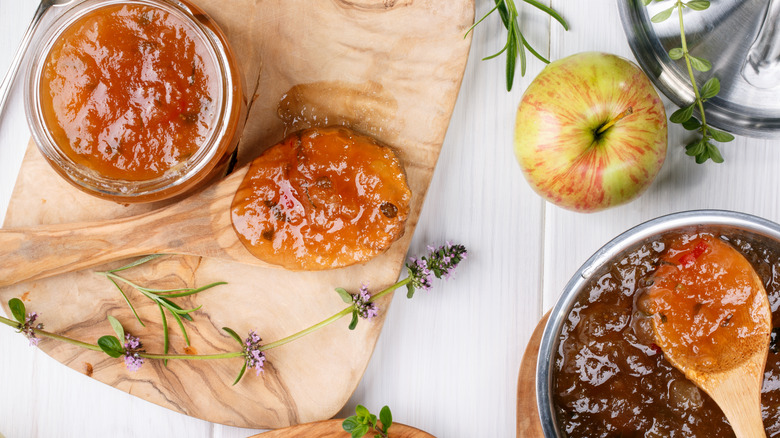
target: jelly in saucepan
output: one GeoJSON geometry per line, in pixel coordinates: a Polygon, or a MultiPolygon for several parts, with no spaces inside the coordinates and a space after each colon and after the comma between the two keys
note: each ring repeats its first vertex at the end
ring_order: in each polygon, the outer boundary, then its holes
{"type": "Polygon", "coordinates": [[[367,137],[341,127],[304,130],[291,135],[253,161],[235,196],[231,209],[233,225],[241,241],[250,252],[261,260],[295,270],[317,270],[341,267],[366,261],[384,251],[403,234],[405,223],[410,211],[411,192],[407,184],[404,171],[392,150],[367,137]]]}
{"type": "MultiPolygon", "coordinates": [[[[553,397],[556,415],[561,430],[568,437],[734,437],[733,432],[716,403],[668,362],[656,344],[651,320],[636,301],[651,284],[653,275],[672,242],[683,237],[679,234],[670,234],[658,240],[637,247],[593,278],[575,303],[563,326],[554,362],[553,397]]],[[[773,327],[780,327],[780,248],[751,240],[743,236],[717,236],[726,240],[751,263],[765,286],[773,313],[773,327]]],[[[778,342],[780,328],[775,328],[765,370],[762,393],[762,412],[768,437],[780,437],[780,346],[778,342]]],[[[690,248],[694,253],[697,243],[690,248]]]]}
{"type": "Polygon", "coordinates": [[[74,22],[53,45],[46,60],[41,79],[42,112],[50,133],[58,147],[75,162],[92,169],[106,178],[133,181],[149,180],[161,175],[194,154],[212,131],[220,85],[214,61],[192,25],[159,8],[137,4],[133,5],[111,5],[99,8],[74,22]]]}

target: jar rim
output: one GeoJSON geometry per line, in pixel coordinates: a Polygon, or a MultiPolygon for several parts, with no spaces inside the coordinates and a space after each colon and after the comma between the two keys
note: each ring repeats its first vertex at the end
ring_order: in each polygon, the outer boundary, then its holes
{"type": "Polygon", "coordinates": [[[133,202],[138,197],[151,198],[164,193],[169,194],[158,199],[163,199],[175,196],[186,190],[187,183],[210,171],[222,152],[224,141],[230,127],[229,119],[233,113],[239,111],[235,103],[236,84],[232,73],[231,54],[223,37],[197,18],[202,12],[180,1],[158,0],[83,0],[63,11],[37,39],[28,66],[25,82],[25,107],[27,120],[34,140],[42,154],[56,170],[70,182],[83,190],[101,197],[107,197],[126,202],[133,202]],[[158,177],[142,180],[130,180],[109,178],[102,175],[97,171],[76,162],[64,153],[51,134],[42,112],[41,82],[46,61],[54,45],[69,28],[79,20],[101,9],[118,5],[138,5],[161,9],[171,14],[194,31],[192,36],[203,44],[216,72],[217,92],[214,116],[206,137],[192,156],[168,169],[158,177]]]}

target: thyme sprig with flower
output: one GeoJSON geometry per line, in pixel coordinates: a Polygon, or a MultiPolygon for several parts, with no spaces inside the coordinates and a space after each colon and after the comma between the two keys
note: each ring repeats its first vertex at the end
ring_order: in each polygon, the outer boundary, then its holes
{"type": "MultiPolygon", "coordinates": [[[[506,52],[507,57],[506,68],[506,83],[507,91],[511,91],[513,85],[518,55],[520,59],[521,76],[525,76],[526,66],[526,58],[525,49],[547,65],[550,61],[533,48],[524,37],[518,22],[519,13],[514,0],[495,0],[495,7],[493,8],[470,27],[464,36],[464,39],[478,25],[497,10],[507,31],[507,41],[504,47],[498,52],[482,59],[487,60],[495,58],[506,52]]],[[[568,23],[553,9],[535,0],[523,0],[523,2],[533,6],[548,14],[562,25],[565,30],[569,29],[568,23]]]]}
{"type": "Polygon", "coordinates": [[[349,326],[350,330],[355,328],[359,319],[372,319],[379,311],[375,301],[400,287],[406,286],[408,290],[407,297],[412,298],[417,287],[427,290],[432,286],[433,278],[449,278],[454,270],[468,256],[464,245],[447,244],[437,248],[429,247],[429,254],[418,259],[411,258],[406,265],[408,276],[393,285],[373,295],[369,293],[367,285],[363,285],[357,293],[351,294],[342,288],[337,288],[337,293],[350,305],[341,311],[322,321],[285,338],[263,345],[260,336],[254,331],[250,331],[248,337],[243,340],[232,328],[224,327],[222,329],[240,344],[242,350],[204,355],[159,354],[149,353],[144,350],[140,339],[128,333],[117,319],[109,315],[108,320],[116,335],[107,335],[99,338],[97,344],[92,344],[45,331],[41,323],[36,324],[37,314],[33,312],[27,315],[24,303],[16,297],[8,302],[14,321],[0,316],[0,323],[13,327],[30,339],[30,345],[38,345],[39,336],[61,341],[94,351],[101,351],[114,358],[124,357],[125,364],[130,371],[138,371],[146,359],[163,360],[211,360],[243,357],[243,365],[233,385],[237,384],[243,376],[247,368],[255,369],[257,375],[263,371],[266,360],[265,351],[284,345],[332,323],[352,313],[353,319],[349,326]]]}
{"type": "Polygon", "coordinates": [[[165,311],[167,310],[174,318],[179,326],[187,346],[191,345],[190,340],[182,320],[194,321],[190,313],[199,310],[201,306],[190,309],[184,309],[171,299],[194,295],[219,285],[228,284],[222,281],[195,288],[155,289],[139,285],[117,274],[118,273],[144,264],[161,256],[160,254],[146,256],[116,269],[96,273],[109,279],[119,291],[123,298],[130,308],[138,322],[145,327],[144,323],[129,299],[119,284],[120,282],[134,288],[151,300],[158,306],[161,316],[164,340],[164,353],[168,354],[170,344],[168,323],[165,311]]]}
{"type": "MultiPolygon", "coordinates": [[[[718,78],[714,76],[709,79],[699,88],[693,71],[706,72],[712,69],[711,62],[703,58],[694,56],[689,53],[684,24],[684,9],[699,11],[708,9],[711,1],[705,0],[692,0],[685,2],[681,0],[675,0],[673,5],[650,18],[652,22],[659,23],[671,18],[673,12],[677,9],[680,31],[681,47],[675,47],[669,51],[669,55],[672,60],[684,59],[686,67],[695,97],[694,102],[674,112],[670,117],[670,122],[681,124],[686,130],[699,132],[700,136],[686,145],[686,154],[695,158],[696,162],[700,164],[710,159],[716,163],[722,163],[724,160],[717,146],[712,141],[723,143],[733,141],[735,137],[729,133],[715,129],[708,125],[704,105],[707,100],[716,97],[720,90],[720,83],[718,78]],[[694,108],[698,110],[701,121],[693,117],[694,108]]],[[[644,6],[648,5],[654,1],[658,2],[663,0],[643,0],[644,6]]]]}

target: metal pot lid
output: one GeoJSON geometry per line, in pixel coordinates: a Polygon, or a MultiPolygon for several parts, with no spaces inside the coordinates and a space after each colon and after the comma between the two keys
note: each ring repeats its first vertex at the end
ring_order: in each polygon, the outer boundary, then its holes
{"type": "MultiPolygon", "coordinates": [[[[704,103],[707,123],[717,128],[745,136],[767,138],[780,138],[780,0],[720,0],[712,2],[709,8],[703,11],[684,10],[685,33],[690,54],[709,60],[713,68],[707,72],[694,72],[699,87],[715,75],[721,82],[720,94],[704,103]]],[[[680,47],[680,26],[676,10],[671,18],[661,23],[652,23],[649,18],[674,5],[669,1],[653,2],[646,7],[641,0],[617,0],[623,26],[630,46],[638,62],[660,91],[679,107],[690,105],[695,99],[684,60],[673,61],[668,54],[669,49],[680,47]]]]}

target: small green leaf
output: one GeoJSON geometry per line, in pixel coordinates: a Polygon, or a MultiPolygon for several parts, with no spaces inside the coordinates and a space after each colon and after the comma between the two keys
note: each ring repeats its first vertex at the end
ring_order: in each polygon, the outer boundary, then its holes
{"type": "Polygon", "coordinates": [[[707,151],[710,158],[714,162],[719,164],[724,162],[724,160],[719,150],[716,146],[711,143],[708,142],[706,143],[707,147],[707,151]]]}
{"type": "Polygon", "coordinates": [[[125,334],[124,329],[121,323],[114,317],[110,315],[107,316],[108,320],[110,323],[113,329],[117,335],[118,339],[123,340],[125,339],[125,334]]]}
{"type": "MultiPolygon", "coordinates": [[[[507,91],[511,91],[513,84],[516,66],[516,60],[518,51],[516,42],[513,37],[511,30],[510,29],[506,49],[507,60],[506,67],[506,85],[507,91]]],[[[522,62],[521,67],[522,69],[522,62]]]]}
{"type": "Polygon", "coordinates": [[[357,310],[353,310],[352,315],[352,319],[350,324],[349,327],[350,330],[354,330],[356,327],[358,323],[359,317],[358,319],[358,314],[357,310]]]}
{"type": "Polygon", "coordinates": [[[655,15],[650,19],[654,23],[659,23],[664,21],[671,17],[671,15],[674,10],[677,6],[675,5],[655,15]]]}
{"type": "Polygon", "coordinates": [[[644,6],[648,6],[652,1],[653,0],[643,0],[643,2],[644,6]]]}
{"type": "Polygon", "coordinates": [[[669,55],[672,60],[676,60],[680,59],[684,56],[684,52],[682,48],[674,48],[669,51],[669,55]]]}
{"type": "Polygon", "coordinates": [[[388,406],[384,406],[380,411],[379,417],[383,427],[382,431],[386,434],[389,428],[392,424],[392,415],[390,410],[388,406]]]}
{"type": "Polygon", "coordinates": [[[336,291],[344,302],[348,304],[352,304],[353,300],[352,295],[343,288],[335,288],[336,291]]]}
{"type": "Polygon", "coordinates": [[[683,123],[689,120],[692,116],[694,108],[694,105],[689,105],[689,106],[676,110],[670,117],[670,121],[674,123],[683,123]]]}
{"type": "Polygon", "coordinates": [[[367,418],[371,415],[370,412],[365,406],[358,404],[355,411],[359,419],[363,419],[367,418]]]}
{"type": "Polygon", "coordinates": [[[698,164],[702,164],[707,161],[710,157],[706,148],[705,146],[705,151],[695,157],[695,162],[698,164]]]}
{"type": "Polygon", "coordinates": [[[736,138],[732,134],[722,131],[711,128],[709,128],[708,131],[713,139],[719,142],[723,143],[732,141],[736,138]]]}
{"type": "Polygon", "coordinates": [[[237,377],[233,383],[233,386],[235,386],[241,379],[245,373],[247,367],[246,362],[245,360],[244,363],[237,377]]]}
{"type": "Polygon", "coordinates": [[[682,123],[682,126],[687,130],[692,131],[700,128],[701,127],[701,123],[695,118],[692,117],[686,121],[682,123]]]}
{"type": "Polygon", "coordinates": [[[707,99],[714,97],[719,93],[720,89],[720,85],[719,81],[717,77],[712,77],[702,85],[700,92],[702,98],[707,99]]]}
{"type": "Polygon", "coordinates": [[[704,152],[705,148],[703,139],[697,139],[686,145],[686,154],[690,156],[697,156],[704,152]]]}
{"type": "Polygon", "coordinates": [[[356,416],[350,416],[345,419],[342,423],[342,427],[346,432],[350,433],[360,426],[361,424],[357,418],[356,416]]]}
{"type": "Polygon", "coordinates": [[[115,337],[106,335],[99,338],[98,342],[98,346],[107,354],[112,357],[117,358],[121,356],[125,353],[124,349],[120,341],[115,337]]]}
{"type": "Polygon", "coordinates": [[[694,10],[695,10],[699,11],[708,9],[710,6],[710,1],[704,0],[693,0],[686,3],[684,4],[688,7],[694,10]]]}
{"type": "Polygon", "coordinates": [[[243,347],[243,341],[239,335],[232,329],[228,327],[224,327],[221,329],[226,332],[233,338],[243,347]]]}
{"type": "Polygon", "coordinates": [[[25,324],[26,315],[26,311],[24,303],[20,299],[16,298],[12,298],[8,303],[12,314],[15,319],[21,324],[25,324]]]}
{"type": "Polygon", "coordinates": [[[712,64],[707,60],[703,58],[699,58],[694,56],[690,56],[691,65],[696,71],[704,72],[708,71],[712,68],[712,64]]]}
{"type": "Polygon", "coordinates": [[[128,264],[119,268],[108,271],[114,273],[132,268],[148,262],[163,255],[164,254],[153,254],[155,255],[150,255],[143,257],[128,264]]]}
{"type": "Polygon", "coordinates": [[[415,288],[411,282],[409,284],[408,282],[406,286],[407,288],[407,298],[409,299],[413,298],[415,292],[415,288]]]}
{"type": "MultiPolygon", "coordinates": [[[[165,314],[163,306],[159,303],[157,303],[161,314],[162,323],[164,339],[164,354],[168,354],[170,342],[169,341],[169,333],[167,321],[167,318],[165,314]]],[[[167,367],[168,360],[164,359],[163,364],[167,367]]]]}
{"type": "Polygon", "coordinates": [[[359,424],[351,433],[353,438],[361,438],[365,436],[369,431],[369,426],[365,424],[359,424]]]}

